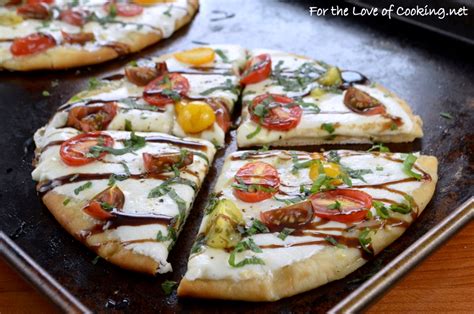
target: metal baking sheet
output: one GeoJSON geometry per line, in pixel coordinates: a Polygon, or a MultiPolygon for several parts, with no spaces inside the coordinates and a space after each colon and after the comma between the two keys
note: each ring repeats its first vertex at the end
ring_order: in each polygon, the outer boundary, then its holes
{"type": "MultiPolygon", "coordinates": [[[[308,6],[331,6],[331,1],[230,1],[208,0],[203,2],[199,13],[191,25],[177,32],[173,38],[164,41],[139,54],[98,66],[57,72],[37,72],[28,74],[0,73],[0,112],[2,119],[0,126],[0,198],[1,202],[0,227],[16,244],[73,296],[93,311],[121,310],[138,311],[194,311],[198,312],[237,311],[327,311],[338,304],[412,244],[438,224],[474,193],[472,163],[473,149],[474,65],[472,61],[473,47],[394,20],[388,23],[382,18],[330,17],[309,16],[308,6]],[[170,255],[174,271],[165,275],[150,277],[122,270],[101,260],[95,266],[92,262],[95,255],[65,232],[42,204],[36,193],[30,176],[33,153],[32,133],[47,121],[56,108],[74,94],[87,86],[88,78],[106,76],[136,57],[156,55],[193,46],[193,41],[211,43],[237,43],[250,48],[265,47],[302,54],[366,74],[371,79],[387,86],[409,102],[416,113],[423,117],[425,137],[410,144],[388,145],[392,150],[406,152],[417,150],[437,156],[440,162],[438,187],[435,195],[425,211],[400,239],[364,266],[345,278],[296,296],[271,303],[253,303],[178,299],[175,293],[165,297],[160,286],[165,279],[179,281],[185,272],[188,254],[198,228],[206,198],[213,186],[226,154],[236,149],[233,130],[228,137],[228,147],[220,151],[181,235],[170,255]],[[449,112],[454,119],[444,119],[439,112],[449,112]],[[46,89],[51,95],[47,97],[42,95],[46,89]]],[[[331,148],[368,149],[368,145],[347,145],[343,146],[303,147],[312,151],[331,148]]]]}

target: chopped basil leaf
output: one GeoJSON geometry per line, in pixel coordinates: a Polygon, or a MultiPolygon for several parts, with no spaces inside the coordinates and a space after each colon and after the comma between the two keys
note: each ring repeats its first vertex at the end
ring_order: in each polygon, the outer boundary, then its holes
{"type": "Polygon", "coordinates": [[[370,236],[370,230],[369,228],[366,228],[359,234],[358,239],[360,244],[363,250],[373,255],[373,251],[371,250],[370,245],[372,240],[370,236]]]}
{"type": "Polygon", "coordinates": [[[101,258],[101,257],[97,255],[92,261],[91,263],[94,265],[96,265],[101,258]]]}
{"type": "Polygon", "coordinates": [[[337,151],[329,151],[328,156],[328,160],[329,162],[340,163],[340,161],[341,157],[339,156],[337,151]]]}
{"type": "Polygon", "coordinates": [[[87,189],[92,187],[92,183],[93,182],[89,181],[84,184],[80,186],[75,189],[74,190],[74,194],[77,195],[83,191],[87,189]]]}
{"type": "Polygon", "coordinates": [[[331,123],[323,123],[320,128],[326,131],[330,134],[332,134],[335,130],[334,125],[331,123]]]}
{"type": "Polygon", "coordinates": [[[379,171],[381,171],[385,169],[381,166],[376,166],[376,170],[379,171]]]}
{"type": "Polygon", "coordinates": [[[246,230],[246,234],[250,236],[256,234],[261,233],[265,233],[269,232],[269,230],[266,225],[263,224],[260,220],[256,219],[254,219],[251,226],[246,230]]]}
{"type": "Polygon", "coordinates": [[[395,123],[391,123],[390,128],[390,130],[394,131],[392,130],[397,130],[398,129],[398,125],[395,123]]]}
{"type": "Polygon", "coordinates": [[[168,280],[165,280],[161,285],[162,289],[165,294],[166,295],[170,295],[173,291],[177,285],[177,282],[168,280]]]}
{"type": "Polygon", "coordinates": [[[366,151],[370,152],[376,150],[380,151],[381,152],[390,152],[390,149],[382,144],[382,143],[378,144],[374,144],[371,148],[366,151]]]}
{"type": "Polygon", "coordinates": [[[390,206],[390,210],[396,212],[403,214],[407,214],[411,212],[413,207],[415,204],[414,200],[413,199],[410,195],[405,194],[404,197],[406,202],[405,203],[393,204],[390,206]]]}
{"type": "Polygon", "coordinates": [[[171,241],[175,241],[177,237],[176,238],[176,233],[175,229],[171,226],[168,226],[168,233],[165,237],[162,233],[161,230],[157,232],[156,240],[160,242],[163,242],[171,240],[171,241]]]}
{"type": "Polygon", "coordinates": [[[256,130],[250,133],[245,137],[248,139],[250,139],[256,136],[261,130],[261,126],[259,125],[258,124],[256,129],[254,129],[256,130]]]}
{"type": "Polygon", "coordinates": [[[324,238],[324,240],[330,243],[330,244],[339,248],[345,248],[346,246],[342,244],[339,243],[335,238],[331,236],[328,236],[324,238]]]}
{"type": "Polygon", "coordinates": [[[290,228],[286,228],[286,227],[282,229],[278,236],[278,238],[279,238],[284,241],[287,237],[287,236],[291,234],[295,229],[290,228]]]}
{"type": "Polygon", "coordinates": [[[99,88],[103,83],[101,81],[94,77],[94,78],[89,79],[88,84],[88,89],[91,90],[99,88]]]}
{"type": "Polygon", "coordinates": [[[163,15],[170,17],[172,17],[171,11],[173,7],[173,5],[170,5],[167,10],[163,12],[163,15]]]}
{"type": "Polygon", "coordinates": [[[328,209],[333,210],[339,210],[339,212],[341,208],[341,204],[340,202],[336,200],[333,204],[329,204],[327,207],[328,209]]]}
{"type": "Polygon", "coordinates": [[[209,198],[205,211],[206,215],[208,215],[212,213],[216,207],[219,202],[219,200],[216,193],[211,193],[209,197],[209,198]]]}
{"type": "Polygon", "coordinates": [[[422,177],[421,174],[415,173],[412,169],[417,159],[417,157],[412,154],[408,154],[403,163],[402,169],[405,174],[418,180],[421,180],[422,177]]]}
{"type": "Polygon", "coordinates": [[[201,252],[202,246],[205,245],[206,241],[206,238],[204,234],[199,234],[196,240],[191,249],[191,254],[193,254],[201,252]]]}
{"type": "Polygon", "coordinates": [[[310,190],[310,193],[315,193],[326,190],[332,190],[336,188],[333,184],[334,178],[330,177],[323,173],[321,173],[315,181],[314,181],[310,190]]]}
{"type": "Polygon", "coordinates": [[[131,131],[129,132],[133,131],[132,126],[132,124],[130,120],[126,119],[125,118],[125,122],[124,129],[127,131],[131,131]]]}
{"type": "Polygon", "coordinates": [[[221,58],[224,63],[228,63],[230,62],[228,58],[224,52],[220,49],[214,49],[215,53],[221,58]]]}
{"type": "Polygon", "coordinates": [[[343,167],[344,172],[348,174],[347,175],[354,179],[358,179],[364,182],[366,182],[366,181],[363,177],[363,175],[373,173],[372,170],[368,169],[352,169],[348,167],[343,167]]]}
{"type": "Polygon", "coordinates": [[[383,203],[379,201],[374,201],[373,200],[372,205],[376,210],[377,215],[381,218],[383,219],[387,219],[390,217],[389,213],[387,209],[383,203]]]}
{"type": "Polygon", "coordinates": [[[287,205],[291,205],[297,203],[298,203],[304,200],[305,199],[301,196],[299,196],[292,198],[279,198],[275,196],[274,195],[273,199],[280,202],[283,202],[287,205]]]}
{"type": "Polygon", "coordinates": [[[110,153],[114,155],[123,155],[127,153],[131,153],[142,148],[146,145],[146,141],[144,137],[138,136],[132,131],[130,139],[124,142],[124,147],[118,149],[111,147],[101,145],[91,146],[89,153],[90,157],[97,158],[102,152],[106,152],[110,153]]]}
{"type": "Polygon", "coordinates": [[[447,112],[442,112],[441,111],[440,116],[446,119],[449,119],[450,120],[455,118],[449,113],[447,112]]]}
{"type": "Polygon", "coordinates": [[[45,90],[42,92],[42,96],[46,97],[50,96],[50,95],[49,91],[45,90]]]}
{"type": "Polygon", "coordinates": [[[230,266],[238,268],[238,267],[242,267],[249,264],[258,264],[263,265],[265,264],[263,260],[255,256],[249,257],[251,258],[246,258],[236,264],[235,258],[236,260],[236,254],[244,251],[249,250],[256,253],[260,253],[262,252],[261,248],[256,245],[253,239],[249,238],[240,242],[239,242],[231,253],[229,257],[228,262],[230,266]]]}
{"type": "Polygon", "coordinates": [[[63,201],[63,205],[66,206],[68,205],[71,200],[70,198],[67,198],[63,201]]]}

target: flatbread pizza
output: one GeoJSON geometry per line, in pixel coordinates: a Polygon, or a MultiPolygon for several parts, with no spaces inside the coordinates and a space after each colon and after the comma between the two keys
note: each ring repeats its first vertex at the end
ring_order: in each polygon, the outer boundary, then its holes
{"type": "Polygon", "coordinates": [[[412,154],[349,151],[345,150],[316,153],[271,150],[267,151],[243,151],[232,153],[226,160],[215,187],[214,197],[210,200],[188,263],[188,269],[178,288],[178,296],[251,301],[273,301],[312,289],[331,281],[345,277],[398,238],[422,212],[433,195],[437,179],[437,161],[435,157],[412,154]]]}
{"type": "Polygon", "coordinates": [[[180,232],[214,157],[215,149],[210,142],[186,138],[182,139],[159,133],[137,133],[125,131],[99,131],[82,133],[72,128],[64,128],[46,135],[39,131],[35,136],[37,147],[36,167],[32,174],[34,180],[38,182],[37,189],[44,203],[60,224],[72,235],[106,260],[126,269],[151,274],[170,272],[173,268],[167,261],[168,253],[180,232]]]}
{"type": "Polygon", "coordinates": [[[2,0],[0,10],[0,68],[18,71],[27,71],[45,69],[64,69],[100,63],[141,50],[165,38],[169,37],[177,30],[191,21],[198,9],[198,0],[150,1],[143,0],[125,1],[81,0],[77,1],[47,0],[38,1],[2,0]]]}
{"type": "Polygon", "coordinates": [[[423,136],[421,118],[413,114],[407,103],[380,85],[371,81],[361,73],[349,70],[342,70],[335,66],[301,56],[279,51],[258,49],[249,51],[249,60],[241,78],[241,83],[245,86],[243,90],[243,101],[242,120],[237,132],[238,147],[259,146],[263,145],[282,146],[383,142],[410,142],[423,136]]]}

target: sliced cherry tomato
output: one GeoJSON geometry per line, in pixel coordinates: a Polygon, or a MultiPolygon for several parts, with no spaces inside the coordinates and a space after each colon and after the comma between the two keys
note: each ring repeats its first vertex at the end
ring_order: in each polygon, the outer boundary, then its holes
{"type": "Polygon", "coordinates": [[[113,213],[109,212],[115,209],[122,209],[125,201],[124,193],[120,189],[120,188],[114,185],[108,188],[100,193],[94,197],[84,209],[86,213],[95,218],[101,220],[106,220],[110,219],[114,217],[113,213]]]}
{"type": "Polygon", "coordinates": [[[301,228],[305,226],[312,221],[313,217],[313,211],[311,201],[307,200],[302,202],[285,207],[279,208],[272,210],[261,212],[260,215],[261,221],[273,232],[279,232],[285,228],[289,228],[296,229],[301,228]]]}
{"type": "Polygon", "coordinates": [[[10,48],[11,52],[14,56],[25,56],[44,51],[50,48],[55,46],[56,44],[55,40],[50,36],[39,33],[35,33],[24,37],[15,39],[12,44],[10,48]]]}
{"type": "Polygon", "coordinates": [[[278,172],[272,165],[264,162],[257,161],[248,163],[238,170],[235,176],[234,195],[241,200],[245,202],[253,203],[262,201],[271,197],[276,193],[280,183],[278,172]]]}
{"type": "Polygon", "coordinates": [[[193,153],[188,150],[185,154],[177,153],[159,154],[153,155],[155,154],[144,153],[142,154],[143,158],[145,171],[148,173],[160,173],[164,172],[171,171],[173,166],[179,169],[187,166],[193,163],[193,153]]]}
{"type": "Polygon", "coordinates": [[[351,110],[359,114],[364,115],[370,115],[385,114],[386,110],[385,106],[376,99],[367,93],[356,88],[351,86],[347,90],[344,97],[344,104],[351,110]]]}
{"type": "Polygon", "coordinates": [[[281,95],[273,94],[264,94],[255,98],[252,103],[250,108],[251,119],[255,122],[270,130],[287,131],[296,127],[300,122],[302,114],[302,110],[300,106],[295,103],[293,99],[281,95]],[[264,110],[258,110],[257,106],[263,106],[264,110]]]}
{"type": "Polygon", "coordinates": [[[188,50],[180,52],[174,54],[174,56],[178,61],[196,66],[202,65],[208,63],[213,62],[215,58],[215,53],[213,49],[208,47],[199,47],[188,50]]]}
{"type": "Polygon", "coordinates": [[[178,73],[166,73],[161,76],[147,84],[143,92],[144,100],[152,105],[159,106],[163,106],[169,104],[174,103],[175,99],[185,95],[188,93],[190,87],[189,82],[185,77],[178,73]]]}
{"type": "Polygon", "coordinates": [[[72,33],[67,33],[63,31],[61,31],[63,37],[65,42],[71,44],[78,44],[82,45],[88,42],[94,41],[95,39],[94,33],[90,32],[72,33]]]}
{"type": "Polygon", "coordinates": [[[261,54],[250,59],[247,63],[241,78],[240,83],[244,85],[258,83],[266,79],[270,76],[272,63],[271,62],[271,58],[269,54],[261,54]]]}
{"type": "Polygon", "coordinates": [[[216,121],[217,123],[224,132],[225,134],[230,129],[231,123],[231,118],[229,110],[225,103],[222,102],[217,99],[209,99],[208,103],[213,109],[215,113],[216,117],[216,121]]]}
{"type": "Polygon", "coordinates": [[[104,5],[104,10],[110,14],[114,9],[116,13],[116,14],[120,16],[127,17],[131,17],[139,15],[143,12],[143,7],[140,6],[136,4],[121,3],[117,3],[113,2],[112,3],[108,3],[104,5]]]}
{"type": "Polygon", "coordinates": [[[96,157],[90,156],[90,151],[93,146],[102,145],[100,146],[112,147],[114,143],[113,138],[108,135],[104,134],[100,132],[92,132],[90,133],[86,133],[80,134],[62,143],[60,150],[60,157],[64,163],[70,166],[81,166],[92,162],[96,160],[101,159],[108,153],[106,152],[102,152],[96,157]]]}
{"type": "Polygon", "coordinates": [[[70,9],[66,9],[61,12],[59,17],[62,21],[72,25],[78,26],[82,26],[84,25],[86,21],[84,12],[78,10],[70,9]]]}
{"type": "Polygon", "coordinates": [[[17,9],[17,14],[25,18],[34,19],[38,19],[42,20],[47,19],[50,17],[50,13],[48,7],[41,3],[38,3],[34,4],[26,4],[22,6],[17,9]]]}
{"type": "Polygon", "coordinates": [[[320,192],[312,195],[310,197],[315,215],[321,218],[340,222],[344,223],[361,221],[365,218],[372,205],[372,197],[368,194],[361,191],[349,189],[338,189],[324,192],[320,192]]]}
{"type": "Polygon", "coordinates": [[[113,102],[109,102],[101,105],[95,106],[81,106],[73,107],[69,112],[67,123],[67,125],[86,132],[98,131],[106,129],[109,124],[113,119],[116,116],[118,108],[117,104],[113,102]]]}
{"type": "Polygon", "coordinates": [[[27,3],[30,4],[36,4],[41,3],[52,4],[56,1],[52,0],[28,0],[27,3]]]}

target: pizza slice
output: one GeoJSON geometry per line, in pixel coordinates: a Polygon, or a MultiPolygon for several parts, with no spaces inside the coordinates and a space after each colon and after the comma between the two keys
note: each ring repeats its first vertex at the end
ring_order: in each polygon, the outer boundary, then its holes
{"type": "Polygon", "coordinates": [[[173,268],[167,261],[168,253],[180,232],[192,205],[212,162],[215,152],[214,146],[208,141],[186,138],[182,139],[159,133],[138,133],[123,131],[99,131],[82,133],[72,128],[64,128],[47,135],[36,134],[35,140],[39,142],[32,179],[38,181],[37,189],[44,203],[60,224],[72,235],[107,261],[126,269],[151,274],[170,272],[173,268]]]}
{"type": "Polygon", "coordinates": [[[178,296],[256,301],[273,301],[312,289],[331,281],[345,277],[398,238],[422,212],[433,195],[437,179],[437,161],[436,157],[411,154],[348,151],[344,150],[317,153],[272,150],[274,151],[242,151],[231,154],[226,160],[215,187],[215,196],[210,200],[188,263],[188,269],[178,288],[178,296]]]}
{"type": "Polygon", "coordinates": [[[198,0],[174,0],[162,1],[138,0],[121,2],[101,0],[81,0],[77,1],[49,0],[28,1],[14,0],[7,1],[2,0],[0,10],[0,68],[11,70],[26,71],[42,69],[62,69],[101,63],[142,49],[170,36],[177,30],[191,21],[199,6],[198,0]]]}
{"type": "Polygon", "coordinates": [[[135,131],[168,133],[183,137],[196,137],[210,140],[217,146],[222,146],[225,140],[225,136],[231,125],[231,113],[240,93],[239,82],[239,71],[245,62],[246,51],[242,47],[231,45],[214,45],[187,50],[154,58],[133,62],[118,73],[102,80],[92,79],[89,83],[89,89],[74,96],[59,109],[43,131],[48,134],[64,127],[72,127],[82,131],[123,130],[127,127],[126,120],[133,124],[135,131]]]}
{"type": "Polygon", "coordinates": [[[365,76],[355,71],[343,70],[320,61],[279,51],[257,49],[252,51],[241,80],[244,85],[242,121],[237,131],[237,141],[239,147],[266,145],[278,146],[311,145],[337,143],[341,144],[352,143],[389,142],[409,142],[422,137],[422,122],[419,116],[415,116],[407,104],[394,94],[378,84],[370,82],[365,76]]]}

